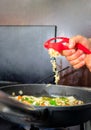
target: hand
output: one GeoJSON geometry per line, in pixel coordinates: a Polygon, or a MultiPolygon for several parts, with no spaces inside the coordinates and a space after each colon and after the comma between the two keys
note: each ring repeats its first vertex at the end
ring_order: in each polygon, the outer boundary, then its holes
{"type": "Polygon", "coordinates": [[[91,69],[90,70],[91,66],[91,62],[90,64],[91,56],[91,55],[89,55],[85,54],[82,50],[77,49],[76,51],[75,46],[77,43],[81,43],[82,44],[89,49],[91,48],[91,40],[86,38],[87,37],[85,37],[78,35],[73,37],[68,41],[70,42],[66,44],[70,49],[71,50],[66,50],[61,53],[67,58],[67,59],[74,68],[76,69],[80,68],[85,65],[87,66],[90,71],[91,69]]]}
{"type": "Polygon", "coordinates": [[[89,55],[87,55],[85,60],[87,68],[88,68],[91,73],[91,54],[89,55]]]}

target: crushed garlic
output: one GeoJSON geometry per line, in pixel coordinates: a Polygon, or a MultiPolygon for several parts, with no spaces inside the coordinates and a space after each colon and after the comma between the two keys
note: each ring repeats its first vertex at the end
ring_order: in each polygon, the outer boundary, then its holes
{"type": "Polygon", "coordinates": [[[55,83],[56,84],[58,84],[58,82],[60,78],[60,77],[57,70],[56,59],[57,56],[60,56],[60,53],[59,53],[53,49],[49,49],[48,52],[50,56],[51,60],[52,68],[54,73],[55,83]]]}

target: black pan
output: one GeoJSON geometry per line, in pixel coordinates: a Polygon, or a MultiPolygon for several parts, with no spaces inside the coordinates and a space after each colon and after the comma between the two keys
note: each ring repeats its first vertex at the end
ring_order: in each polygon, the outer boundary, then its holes
{"type": "Polygon", "coordinates": [[[77,125],[88,121],[91,120],[91,92],[77,87],[73,87],[60,85],[56,85],[38,84],[20,84],[18,85],[13,85],[2,87],[1,86],[0,99],[0,116],[5,119],[10,121],[24,125],[28,125],[30,126],[32,124],[38,127],[65,127],[77,125]],[[21,89],[25,95],[44,96],[72,96],[76,97],[76,98],[84,101],[86,103],[83,105],[76,106],[58,107],[38,107],[28,106],[11,99],[5,93],[6,93],[10,95],[12,95],[12,92],[15,92],[16,95],[18,95],[20,91],[21,89]],[[6,92],[4,93],[1,92],[4,91],[2,92],[6,92]]]}

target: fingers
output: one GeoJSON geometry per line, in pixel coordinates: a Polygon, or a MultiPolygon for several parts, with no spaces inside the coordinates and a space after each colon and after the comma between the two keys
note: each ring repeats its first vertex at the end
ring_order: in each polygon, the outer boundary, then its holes
{"type": "Polygon", "coordinates": [[[65,54],[67,59],[69,62],[73,67],[73,68],[77,69],[83,66],[84,64],[85,66],[85,61],[86,55],[82,52],[84,51],[79,50],[75,51],[76,50],[69,50],[67,51],[63,51],[63,54],[65,54]]]}
{"type": "Polygon", "coordinates": [[[83,62],[80,62],[72,67],[75,69],[78,69],[85,65],[85,61],[81,61],[83,62]]]}
{"type": "Polygon", "coordinates": [[[87,55],[85,60],[87,68],[88,68],[91,73],[91,54],[89,55],[87,55]]]}
{"type": "Polygon", "coordinates": [[[79,57],[86,54],[82,53],[84,52],[80,50],[76,50],[78,51],[74,51],[76,52],[71,55],[67,56],[67,59],[70,61],[80,58],[79,57]]]}
{"type": "Polygon", "coordinates": [[[62,53],[62,55],[66,57],[69,62],[73,67],[73,68],[77,69],[82,67],[82,66],[86,65],[89,70],[91,71],[91,55],[89,55],[85,54],[82,50],[80,50],[77,48],[75,48],[76,44],[79,43],[83,45],[89,49],[91,49],[91,38],[90,40],[85,37],[78,35],[76,36],[75,36],[69,39],[69,43],[67,43],[67,46],[71,49],[67,50],[64,50],[62,53]]]}
{"type": "Polygon", "coordinates": [[[81,56],[76,59],[75,59],[71,61],[70,60],[70,64],[74,67],[73,68],[77,69],[85,65],[85,59],[86,55],[84,54],[81,55],[81,56]]]}
{"type": "Polygon", "coordinates": [[[66,57],[69,56],[73,55],[76,51],[74,50],[76,49],[69,49],[71,50],[66,50],[62,51],[62,55],[66,57]]]}

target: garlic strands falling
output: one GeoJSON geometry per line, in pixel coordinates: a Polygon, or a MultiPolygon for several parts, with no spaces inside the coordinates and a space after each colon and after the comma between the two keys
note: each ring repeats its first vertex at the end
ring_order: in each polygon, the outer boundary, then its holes
{"type": "Polygon", "coordinates": [[[50,48],[48,51],[48,52],[50,56],[50,58],[54,58],[52,57],[57,58],[55,57],[60,56],[60,53],[56,51],[55,50],[50,48]]]}
{"type": "Polygon", "coordinates": [[[56,62],[56,57],[60,56],[60,53],[59,53],[53,49],[49,49],[48,52],[50,56],[51,61],[50,59],[50,61],[52,65],[52,69],[54,73],[55,83],[56,84],[58,84],[58,82],[60,78],[59,74],[58,73],[56,62]]]}

